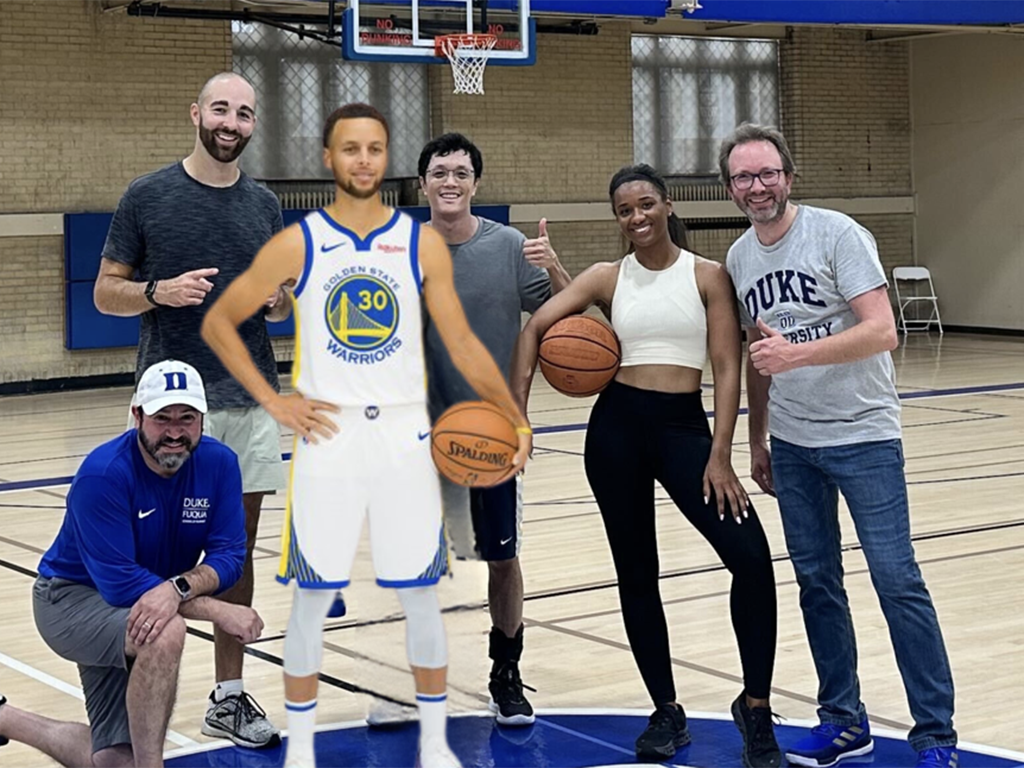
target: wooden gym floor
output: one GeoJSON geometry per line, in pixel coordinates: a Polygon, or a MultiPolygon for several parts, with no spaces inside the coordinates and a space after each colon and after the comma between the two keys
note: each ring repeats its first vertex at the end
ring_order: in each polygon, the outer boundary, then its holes
{"type": "MultiPolygon", "coordinates": [[[[1020,595],[1024,582],[1024,339],[946,334],[946,338],[913,334],[894,354],[901,396],[915,548],[939,614],[957,685],[956,724],[962,740],[1024,751],[1017,695],[1024,683],[1024,619],[1020,595]]],[[[526,474],[523,568],[526,583],[524,681],[539,690],[530,697],[536,707],[650,707],[625,641],[604,530],[581,468],[584,428],[592,401],[558,396],[539,376],[531,403],[537,450],[526,474]]],[[[68,480],[86,453],[122,430],[131,393],[124,388],[0,398],[0,679],[0,692],[14,704],[55,718],[85,720],[76,668],[53,654],[39,638],[31,616],[30,589],[37,563],[61,524],[68,480]]],[[[740,667],[728,614],[728,577],[711,551],[659,489],[658,515],[663,595],[670,627],[679,700],[690,710],[724,713],[740,688],[740,667]]],[[[336,681],[321,688],[319,714],[322,723],[363,718],[369,699],[360,689],[411,702],[413,691],[404,653],[404,633],[395,596],[375,586],[364,540],[347,596],[348,616],[328,622],[323,670],[336,681]]],[[[858,632],[863,697],[875,725],[906,730],[911,721],[885,625],[845,511],[846,581],[858,632]]],[[[451,654],[449,701],[454,712],[480,710],[486,706],[486,566],[473,562],[455,562],[454,577],[440,583],[451,654]]],[[[284,494],[266,499],[256,554],[256,604],[267,629],[246,662],[246,685],[280,728],[285,726],[280,660],[291,591],[275,582],[284,494]]],[[[786,718],[813,719],[816,684],[774,499],[754,494],[776,559],[780,623],[773,707],[786,718]]],[[[187,644],[168,749],[208,740],[199,731],[214,672],[209,626],[197,624],[187,644]]],[[[50,766],[48,758],[13,743],[0,751],[0,765],[50,766]]],[[[733,458],[740,477],[747,478],[746,417],[740,416],[733,458]]],[[[291,437],[282,435],[282,451],[290,451],[291,437]]]]}

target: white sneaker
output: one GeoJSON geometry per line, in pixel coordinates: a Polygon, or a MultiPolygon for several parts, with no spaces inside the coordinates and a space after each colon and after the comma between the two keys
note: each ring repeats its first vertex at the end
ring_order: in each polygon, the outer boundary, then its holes
{"type": "Polygon", "coordinates": [[[384,727],[396,725],[408,722],[416,722],[418,718],[418,708],[374,697],[370,704],[366,720],[368,727],[384,727]]]}
{"type": "Polygon", "coordinates": [[[445,738],[433,738],[421,743],[416,762],[416,768],[462,768],[462,764],[452,751],[445,738]]]}

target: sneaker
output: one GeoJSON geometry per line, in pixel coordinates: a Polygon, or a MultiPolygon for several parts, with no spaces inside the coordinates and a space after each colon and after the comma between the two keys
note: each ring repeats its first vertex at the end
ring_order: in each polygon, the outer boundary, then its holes
{"type": "Polygon", "coordinates": [[[682,709],[674,704],[660,705],[651,715],[646,730],[636,739],[635,748],[637,757],[643,759],[661,760],[673,757],[678,749],[690,743],[691,739],[687,726],[686,715],[682,709]]]}
{"type": "Polygon", "coordinates": [[[335,598],[330,608],[327,615],[330,618],[340,618],[345,616],[347,611],[346,605],[341,590],[335,593],[335,598]]]}
{"type": "MultiPolygon", "coordinates": [[[[0,736],[0,746],[8,745],[9,739],[3,736],[0,736]]],[[[1,707],[8,702],[4,696],[0,695],[0,707],[1,707]]]]}
{"type": "Polygon", "coordinates": [[[384,727],[393,726],[409,722],[414,722],[418,720],[418,709],[412,706],[374,697],[370,705],[366,719],[367,725],[371,727],[384,727]]]}
{"type": "Polygon", "coordinates": [[[730,705],[733,719],[743,738],[744,746],[742,756],[742,764],[748,768],[778,768],[781,763],[781,754],[774,733],[773,713],[769,707],[759,707],[751,708],[746,705],[744,692],[730,705]]]}
{"type": "Polygon", "coordinates": [[[445,738],[431,738],[420,745],[415,764],[416,768],[462,768],[462,764],[457,757],[451,750],[445,738]]]}
{"type": "Polygon", "coordinates": [[[521,726],[533,724],[535,720],[533,708],[524,695],[524,688],[537,692],[532,687],[524,685],[520,677],[518,666],[515,662],[509,662],[502,665],[491,674],[489,685],[491,697],[488,706],[491,712],[495,713],[498,724],[510,726],[521,726]]]}
{"type": "Polygon", "coordinates": [[[277,746],[281,743],[280,734],[267,719],[265,711],[258,705],[249,693],[230,694],[218,703],[215,699],[215,695],[211,691],[207,711],[201,729],[202,734],[215,737],[228,738],[238,746],[257,749],[277,746]]]}
{"type": "Polygon", "coordinates": [[[959,755],[955,746],[946,746],[942,747],[936,747],[920,751],[916,765],[917,768],[958,768],[959,755]]]}
{"type": "Polygon", "coordinates": [[[844,759],[870,753],[874,749],[870,733],[868,721],[866,717],[860,724],[851,726],[844,726],[828,723],[822,723],[812,729],[811,734],[787,749],[785,755],[789,764],[817,768],[829,768],[844,759]]]}

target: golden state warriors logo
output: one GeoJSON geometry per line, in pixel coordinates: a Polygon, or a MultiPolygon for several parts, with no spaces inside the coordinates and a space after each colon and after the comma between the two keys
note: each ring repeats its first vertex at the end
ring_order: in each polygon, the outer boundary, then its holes
{"type": "Polygon", "coordinates": [[[329,351],[337,357],[354,363],[374,363],[384,359],[400,346],[400,340],[395,337],[399,322],[399,306],[393,289],[388,283],[376,276],[363,273],[350,276],[333,285],[328,294],[325,306],[325,320],[334,342],[329,343],[329,351]]]}

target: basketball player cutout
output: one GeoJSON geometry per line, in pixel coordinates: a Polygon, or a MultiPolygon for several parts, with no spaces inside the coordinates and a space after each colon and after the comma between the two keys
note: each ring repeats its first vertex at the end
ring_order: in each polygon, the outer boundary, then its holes
{"type": "Polygon", "coordinates": [[[447,645],[434,585],[447,568],[447,549],[442,528],[439,480],[430,455],[421,304],[427,308],[456,366],[481,398],[501,408],[518,428],[518,449],[513,464],[521,468],[531,449],[531,433],[494,361],[470,329],[453,286],[451,259],[441,235],[383,204],[379,192],[388,162],[389,127],[383,115],[367,104],[351,104],[333,111],[325,124],[323,161],[336,180],[336,202],[275,236],[205,316],[203,336],[227,368],[267,411],[296,434],[279,580],[297,582],[284,648],[285,693],[289,732],[285,765],[296,768],[315,765],[313,742],[318,673],[321,665],[323,623],[337,590],[347,585],[364,515],[369,517],[371,547],[378,585],[396,588],[407,620],[407,651],[415,682],[420,723],[418,764],[425,768],[449,768],[460,765],[445,739],[447,645]],[[235,330],[280,284],[294,284],[297,344],[293,381],[297,393],[280,396],[260,376],[235,330]]]}

